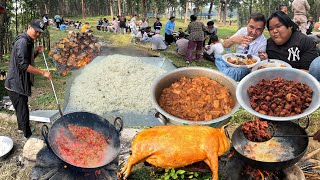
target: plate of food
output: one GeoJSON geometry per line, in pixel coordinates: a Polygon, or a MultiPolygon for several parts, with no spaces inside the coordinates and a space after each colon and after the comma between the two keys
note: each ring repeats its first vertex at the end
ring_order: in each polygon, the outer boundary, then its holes
{"type": "Polygon", "coordinates": [[[249,54],[233,53],[229,53],[231,54],[226,54],[222,56],[222,57],[225,62],[231,66],[236,67],[243,68],[251,68],[258,64],[261,61],[259,57],[254,55],[249,54]]]}
{"type": "Polygon", "coordinates": [[[292,68],[292,66],[286,62],[285,62],[281,60],[275,59],[268,59],[270,60],[265,60],[261,61],[255,66],[252,68],[252,71],[255,71],[261,69],[273,67],[285,67],[292,68]]]}
{"type": "Polygon", "coordinates": [[[13,147],[13,143],[12,139],[6,136],[0,136],[0,159],[2,159],[6,158],[9,153],[12,149],[13,147]]]}

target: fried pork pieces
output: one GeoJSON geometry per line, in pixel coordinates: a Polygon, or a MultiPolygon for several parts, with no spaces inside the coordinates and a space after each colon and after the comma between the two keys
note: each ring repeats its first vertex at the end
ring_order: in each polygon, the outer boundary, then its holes
{"type": "Polygon", "coordinates": [[[235,104],[228,89],[217,82],[206,77],[198,77],[192,78],[183,77],[178,81],[174,83],[168,88],[164,89],[161,95],[159,100],[159,104],[164,110],[170,114],[183,119],[198,121],[209,120],[219,117],[228,113],[231,111],[235,104]]]}
{"type": "Polygon", "coordinates": [[[253,109],[258,112],[265,115],[282,117],[291,116],[303,113],[303,109],[304,110],[309,107],[312,100],[313,91],[308,85],[295,81],[290,80],[286,80],[280,77],[278,77],[272,80],[268,79],[263,79],[258,82],[255,86],[249,86],[248,91],[250,98],[250,104],[253,109]]]}
{"type": "Polygon", "coordinates": [[[241,129],[247,139],[251,141],[257,142],[261,142],[270,139],[272,135],[270,133],[272,132],[268,130],[270,128],[267,122],[268,121],[261,121],[257,118],[254,119],[254,120],[246,122],[243,124],[241,129]]]}

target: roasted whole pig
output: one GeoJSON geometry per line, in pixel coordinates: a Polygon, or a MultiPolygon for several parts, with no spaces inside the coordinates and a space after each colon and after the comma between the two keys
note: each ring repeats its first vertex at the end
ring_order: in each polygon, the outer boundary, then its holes
{"type": "Polygon", "coordinates": [[[212,172],[212,180],[218,180],[218,157],[230,149],[230,140],[225,136],[224,127],[218,128],[220,129],[204,126],[159,126],[147,129],[146,129],[140,132],[135,138],[132,144],[132,153],[128,159],[128,161],[118,174],[118,179],[125,179],[130,175],[133,165],[145,161],[155,166],[163,168],[177,168],[186,166],[203,160],[210,168],[212,172]]]}

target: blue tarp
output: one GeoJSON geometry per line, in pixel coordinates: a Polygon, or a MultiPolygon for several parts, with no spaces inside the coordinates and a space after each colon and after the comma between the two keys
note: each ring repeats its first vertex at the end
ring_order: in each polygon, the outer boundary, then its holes
{"type": "Polygon", "coordinates": [[[147,17],[155,17],[155,14],[151,13],[147,13],[147,17]]]}

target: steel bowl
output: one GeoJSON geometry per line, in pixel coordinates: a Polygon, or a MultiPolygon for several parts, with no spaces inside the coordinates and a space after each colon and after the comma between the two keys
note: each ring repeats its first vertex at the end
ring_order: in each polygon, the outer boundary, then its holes
{"type": "Polygon", "coordinates": [[[0,136],[0,159],[4,159],[8,156],[10,152],[13,148],[13,140],[10,138],[6,136],[0,136]]]}
{"type": "Polygon", "coordinates": [[[244,77],[239,83],[237,87],[236,94],[237,99],[240,105],[246,110],[250,113],[258,117],[269,120],[278,121],[284,121],[295,120],[306,116],[312,113],[317,110],[320,106],[320,85],[318,81],[314,77],[308,73],[298,69],[292,68],[285,68],[277,67],[275,68],[268,68],[262,69],[258,71],[255,71],[244,77]],[[247,91],[251,85],[256,85],[262,78],[273,79],[277,77],[281,77],[287,80],[291,80],[296,81],[307,84],[313,91],[312,101],[307,109],[305,109],[303,113],[293,116],[284,117],[272,116],[265,115],[258,112],[254,110],[251,106],[249,102],[249,95],[247,91]]]}
{"type": "Polygon", "coordinates": [[[240,106],[236,98],[236,90],[237,84],[234,80],[223,74],[215,70],[207,68],[199,67],[191,67],[187,68],[180,68],[169,72],[159,77],[155,80],[151,90],[151,96],[153,105],[157,111],[156,116],[161,123],[165,124],[169,123],[179,125],[187,124],[192,125],[210,125],[216,127],[215,125],[219,126],[226,122],[224,120],[228,121],[230,116],[238,110],[240,106]],[[229,113],[217,118],[211,120],[205,121],[195,121],[183,119],[172,115],[164,111],[159,105],[158,101],[163,90],[182,78],[182,77],[186,77],[191,78],[198,77],[200,76],[207,77],[220,83],[228,88],[231,94],[232,98],[236,103],[232,110],[229,113]]]}

